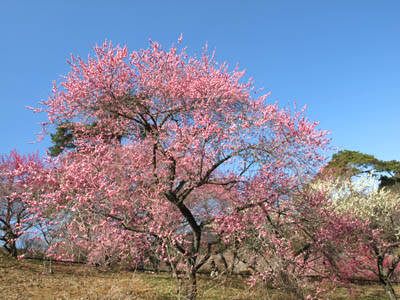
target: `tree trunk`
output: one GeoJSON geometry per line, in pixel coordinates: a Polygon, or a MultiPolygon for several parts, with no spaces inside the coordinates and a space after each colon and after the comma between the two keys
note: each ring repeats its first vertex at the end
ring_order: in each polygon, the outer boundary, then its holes
{"type": "Polygon", "coordinates": [[[15,241],[12,241],[10,245],[11,255],[15,258],[17,258],[18,254],[16,243],[15,241]]]}
{"type": "Polygon", "coordinates": [[[386,281],[385,284],[385,290],[387,294],[388,295],[390,300],[397,300],[397,297],[394,290],[392,285],[390,281],[386,281]]]}
{"type": "Polygon", "coordinates": [[[193,269],[188,272],[188,275],[186,289],[186,299],[191,300],[196,300],[197,296],[197,273],[195,269],[193,269]]]}
{"type": "MultiPolygon", "coordinates": [[[[232,260],[231,267],[229,271],[229,275],[232,276],[233,276],[235,270],[236,260],[237,262],[238,253],[236,247],[236,246],[235,247],[233,251],[233,255],[232,260]]],[[[235,242],[235,246],[236,245],[236,240],[235,242]]]]}
{"type": "Polygon", "coordinates": [[[383,265],[384,258],[382,255],[378,255],[378,259],[377,263],[378,269],[378,277],[380,282],[384,285],[386,293],[389,297],[390,300],[397,300],[397,297],[393,288],[391,281],[391,274],[388,274],[383,265]]]}
{"type": "Polygon", "coordinates": [[[230,275],[229,272],[229,266],[227,262],[225,257],[222,252],[219,254],[222,261],[224,265],[225,271],[226,273],[227,271],[228,275],[230,275]]]}
{"type": "Polygon", "coordinates": [[[170,273],[171,275],[172,273],[172,278],[178,278],[179,276],[176,266],[176,263],[174,262],[167,261],[166,263],[169,269],[170,273]]]}
{"type": "Polygon", "coordinates": [[[18,237],[18,235],[15,235],[11,229],[7,228],[6,229],[5,234],[2,238],[3,241],[5,242],[3,246],[4,248],[8,253],[10,255],[13,257],[17,258],[18,254],[16,240],[18,237]]]}

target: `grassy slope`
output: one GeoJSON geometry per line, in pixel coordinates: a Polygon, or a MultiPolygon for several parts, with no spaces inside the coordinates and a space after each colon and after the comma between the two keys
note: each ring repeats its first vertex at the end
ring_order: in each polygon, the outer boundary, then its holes
{"type": "MultiPolygon", "coordinates": [[[[87,299],[106,300],[127,300],[134,299],[153,300],[176,299],[177,281],[173,279],[167,274],[159,275],[128,272],[106,271],[86,266],[78,265],[55,264],[53,268],[55,273],[51,275],[42,273],[44,269],[41,262],[29,260],[22,260],[18,261],[0,257],[0,299],[9,300],[22,300],[27,299],[40,300],[44,299],[49,300],[82,300],[87,299]]],[[[291,299],[285,293],[274,290],[256,289],[250,290],[240,279],[220,281],[213,281],[204,277],[199,280],[200,300],[244,300],[291,299]]],[[[347,290],[339,289],[331,294],[331,299],[353,299],[372,300],[385,299],[383,290],[378,286],[358,286],[359,295],[350,297],[347,290]]]]}

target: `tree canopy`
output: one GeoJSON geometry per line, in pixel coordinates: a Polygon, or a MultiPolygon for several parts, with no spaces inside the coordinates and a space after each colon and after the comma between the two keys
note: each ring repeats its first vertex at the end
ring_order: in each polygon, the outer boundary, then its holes
{"type": "Polygon", "coordinates": [[[126,47],[114,47],[109,41],[94,48],[95,55],[86,60],[72,56],[70,63],[71,71],[57,83],[48,99],[42,102],[48,115],[48,124],[61,124],[53,138],[56,145],[52,154],[57,154],[64,148],[71,148],[34,180],[41,186],[42,195],[35,206],[37,216],[43,216],[44,208],[56,221],[60,213],[68,229],[72,246],[60,243],[51,248],[52,254],[69,255],[68,249],[81,249],[90,261],[97,261],[101,253],[119,253],[121,258],[139,262],[146,247],[153,247],[160,258],[171,263],[180,261],[180,271],[188,280],[187,299],[195,299],[197,295],[196,274],[215,250],[214,244],[218,241],[227,241],[245,224],[254,225],[262,231],[269,213],[286,202],[294,192],[300,189],[301,184],[313,176],[324,160],[322,153],[329,142],[326,131],[317,129],[318,123],[307,119],[303,110],[293,112],[268,101],[268,95],[256,93],[252,81],[243,82],[244,71],[230,70],[225,63],[220,64],[205,49],[200,56],[190,57],[183,49],[179,51],[175,46],[165,51],[157,42],[150,42],[150,48],[129,53],[126,47]],[[215,238],[205,239],[205,232],[215,238]]]}
{"type": "Polygon", "coordinates": [[[380,188],[387,187],[392,187],[395,185],[400,184],[400,162],[395,160],[387,161],[377,159],[375,156],[358,152],[359,151],[342,150],[332,156],[331,160],[324,168],[325,172],[333,172],[334,175],[339,176],[355,176],[364,173],[369,173],[373,171],[379,174],[380,188]]]}

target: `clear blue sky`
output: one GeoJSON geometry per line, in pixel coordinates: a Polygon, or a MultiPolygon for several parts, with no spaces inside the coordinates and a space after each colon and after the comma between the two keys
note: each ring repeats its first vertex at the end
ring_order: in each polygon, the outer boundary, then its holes
{"type": "Polygon", "coordinates": [[[371,0],[299,1],[295,0],[223,1],[150,1],[86,1],[68,0],[10,1],[0,1],[0,81],[2,106],[0,110],[0,154],[8,153],[13,147],[22,152],[43,151],[49,146],[49,139],[37,144],[27,144],[36,139],[35,133],[41,130],[38,123],[45,120],[45,114],[36,115],[23,107],[34,106],[49,94],[53,80],[68,72],[66,60],[71,53],[85,57],[91,50],[90,46],[110,38],[114,43],[126,44],[130,50],[147,47],[149,37],[167,47],[183,33],[184,37],[183,44],[187,45],[190,53],[199,52],[207,40],[210,49],[216,49],[217,61],[226,61],[232,66],[238,62],[255,80],[256,86],[272,92],[271,101],[277,100],[284,107],[296,100],[299,105],[307,104],[309,117],[320,122],[320,128],[331,130],[332,145],[375,155],[382,160],[400,159],[400,0],[371,0]]]}

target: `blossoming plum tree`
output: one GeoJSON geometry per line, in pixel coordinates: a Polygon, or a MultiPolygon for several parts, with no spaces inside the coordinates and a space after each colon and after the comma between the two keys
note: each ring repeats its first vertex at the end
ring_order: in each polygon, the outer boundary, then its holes
{"type": "Polygon", "coordinates": [[[337,180],[325,185],[330,191],[335,209],[340,215],[351,214],[353,223],[358,224],[358,232],[359,242],[356,249],[358,250],[356,254],[348,257],[353,260],[353,273],[357,273],[363,276],[378,279],[380,283],[384,286],[386,292],[390,299],[397,299],[392,283],[395,276],[399,274],[400,254],[400,217],[400,194],[394,190],[386,187],[378,189],[376,179],[372,173],[367,176],[363,177],[356,181],[347,180],[343,181],[337,180]]]}
{"type": "Polygon", "coordinates": [[[149,49],[129,53],[126,47],[113,47],[110,41],[94,48],[95,56],[85,60],[71,56],[71,72],[54,85],[52,94],[42,102],[48,115],[48,124],[72,124],[74,149],[62,154],[52,175],[42,179],[55,187],[42,196],[40,206],[56,206],[58,211],[68,210],[69,223],[74,224],[76,244],[88,242],[88,232],[107,243],[118,243],[123,247],[145,248],[149,244],[159,245],[157,251],[163,259],[170,261],[179,258],[184,262],[187,279],[187,299],[195,299],[197,294],[196,273],[209,257],[215,242],[204,240],[204,231],[213,232],[217,241],[234,228],[238,212],[261,206],[270,207],[306,179],[323,160],[321,151],[327,144],[326,132],[316,129],[317,123],[308,121],[302,109],[293,113],[288,109],[280,109],[277,104],[267,104],[267,95],[259,95],[254,89],[252,80],[242,83],[244,72],[237,69],[230,71],[225,63],[219,65],[205,49],[199,57],[189,57],[183,49],[179,51],[174,45],[166,52],[157,42],[150,42],[149,49]],[[128,243],[118,241],[129,239],[128,243]]]}
{"type": "MultiPolygon", "coordinates": [[[[338,284],[344,284],[353,279],[355,274],[348,265],[346,258],[358,253],[358,248],[354,249],[354,244],[359,244],[360,240],[357,235],[361,231],[360,226],[364,226],[364,222],[355,222],[352,214],[348,213],[340,214],[336,211],[329,193],[306,184],[298,187],[292,187],[290,192],[285,192],[281,198],[276,200],[273,205],[267,203],[263,203],[249,210],[240,210],[235,217],[225,218],[230,223],[236,222],[230,231],[225,233],[225,239],[232,240],[241,240],[240,247],[237,251],[239,260],[245,263],[253,272],[251,283],[262,282],[283,290],[299,299],[318,299],[319,295],[328,288],[315,287],[310,282],[310,276],[317,276],[321,279],[338,284]]],[[[257,190],[254,195],[261,195],[262,190],[257,190]]],[[[221,228],[227,228],[227,224],[222,223],[221,228]]],[[[355,260],[351,260],[353,268],[355,260]]]]}
{"type": "Polygon", "coordinates": [[[16,150],[12,150],[9,155],[4,155],[0,156],[0,240],[4,243],[3,247],[7,250],[9,254],[15,257],[18,257],[17,242],[24,236],[28,236],[34,224],[33,216],[25,197],[26,193],[30,194],[29,185],[30,181],[29,176],[43,167],[43,166],[37,154],[20,155],[16,150]],[[33,173],[27,173],[29,169],[33,173]]]}
{"type": "Polygon", "coordinates": [[[302,233],[302,244],[306,245],[308,258],[313,262],[314,266],[309,265],[308,271],[329,278],[335,282],[343,284],[351,282],[356,278],[371,278],[379,281],[384,287],[386,292],[390,299],[396,299],[396,295],[392,285],[393,279],[398,276],[400,259],[399,250],[399,213],[400,195],[392,189],[378,188],[378,181],[373,173],[362,176],[355,180],[348,177],[333,176],[326,171],[325,177],[320,176],[303,190],[299,197],[296,197],[292,203],[296,210],[296,222],[297,232],[302,233]]]}

